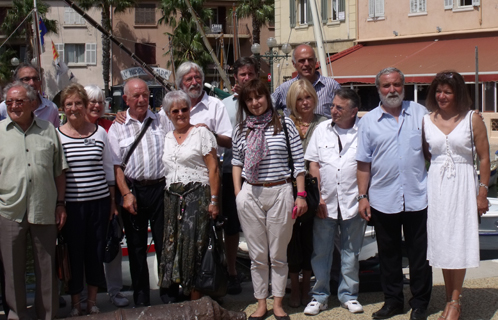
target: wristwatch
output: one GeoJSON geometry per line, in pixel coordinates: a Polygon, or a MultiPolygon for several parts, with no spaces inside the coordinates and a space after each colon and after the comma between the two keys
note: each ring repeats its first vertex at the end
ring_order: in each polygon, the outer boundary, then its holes
{"type": "Polygon", "coordinates": [[[361,194],[363,195],[358,195],[356,198],[358,202],[362,199],[366,198],[368,201],[368,195],[366,194],[361,194]]]}

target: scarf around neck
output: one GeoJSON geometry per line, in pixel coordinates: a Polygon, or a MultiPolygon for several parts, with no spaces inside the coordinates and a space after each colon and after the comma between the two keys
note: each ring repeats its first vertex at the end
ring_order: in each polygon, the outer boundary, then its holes
{"type": "Polygon", "coordinates": [[[273,111],[271,110],[259,116],[248,115],[246,119],[246,126],[251,130],[246,139],[247,143],[247,149],[244,162],[245,175],[249,183],[254,183],[258,181],[259,167],[260,161],[269,153],[268,145],[265,138],[265,129],[272,119],[273,111]]]}

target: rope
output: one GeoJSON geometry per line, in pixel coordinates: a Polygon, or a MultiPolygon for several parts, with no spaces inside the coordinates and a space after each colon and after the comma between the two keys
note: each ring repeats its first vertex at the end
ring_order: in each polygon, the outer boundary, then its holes
{"type": "Polygon", "coordinates": [[[24,19],[18,26],[0,46],[1,49],[4,45],[14,34],[28,18],[34,10],[33,8],[24,19]]]}

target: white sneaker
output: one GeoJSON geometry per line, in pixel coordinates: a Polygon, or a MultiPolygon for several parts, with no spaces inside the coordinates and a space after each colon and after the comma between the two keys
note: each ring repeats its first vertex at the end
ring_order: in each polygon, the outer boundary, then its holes
{"type": "Polygon", "coordinates": [[[111,295],[110,297],[110,301],[117,307],[125,307],[129,305],[129,300],[121,293],[119,292],[115,295],[111,295]]]}
{"type": "Polygon", "coordinates": [[[363,308],[361,304],[356,300],[350,300],[343,304],[341,302],[341,306],[346,309],[347,309],[352,313],[361,313],[363,312],[363,308]]]}
{"type": "Polygon", "coordinates": [[[323,304],[319,302],[315,299],[313,298],[311,302],[310,301],[304,310],[304,314],[309,315],[316,315],[322,311],[326,310],[328,308],[327,304],[323,304]]]}

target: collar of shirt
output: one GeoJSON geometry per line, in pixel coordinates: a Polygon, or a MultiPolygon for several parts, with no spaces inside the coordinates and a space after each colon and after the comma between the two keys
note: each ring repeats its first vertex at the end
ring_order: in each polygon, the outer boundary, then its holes
{"type": "MultiPolygon", "coordinates": [[[[382,105],[381,101],[379,104],[379,108],[377,108],[376,113],[377,111],[376,117],[378,121],[380,121],[384,115],[392,117],[392,115],[385,111],[383,106],[382,105]]],[[[401,106],[402,110],[401,110],[400,114],[405,115],[410,115],[410,112],[408,111],[409,103],[404,103],[404,101],[403,101],[401,106]]]]}
{"type": "MultiPolygon", "coordinates": [[[[156,119],[156,114],[154,114],[149,108],[147,111],[146,117],[145,115],[144,121],[144,123],[146,119],[150,117],[151,118],[154,120],[156,119]]],[[[131,117],[129,113],[129,107],[127,111],[127,116],[124,124],[126,125],[131,121],[138,121],[138,120],[131,117]]]]}
{"type": "Polygon", "coordinates": [[[38,95],[38,96],[41,102],[39,106],[36,111],[39,111],[49,106],[51,102],[43,97],[39,92],[38,95]]]}
{"type": "MultiPolygon", "coordinates": [[[[7,121],[6,130],[9,130],[13,128],[14,126],[19,128],[20,129],[21,129],[17,123],[13,121],[10,117],[7,117],[6,120],[7,121]]],[[[28,132],[33,125],[34,124],[40,128],[42,128],[42,126],[37,122],[41,120],[41,119],[33,115],[33,121],[29,127],[25,132],[26,133],[28,132]]]]}
{"type": "Polygon", "coordinates": [[[203,96],[201,100],[194,106],[192,107],[191,112],[191,113],[198,112],[201,108],[208,109],[208,103],[209,97],[206,92],[203,92],[203,96]]]}
{"type": "MultiPolygon", "coordinates": [[[[312,83],[313,87],[314,87],[319,83],[323,85],[324,85],[323,79],[324,77],[317,71],[315,71],[316,80],[312,83]]],[[[298,74],[295,79],[295,81],[301,79],[300,75],[298,74]]]]}

